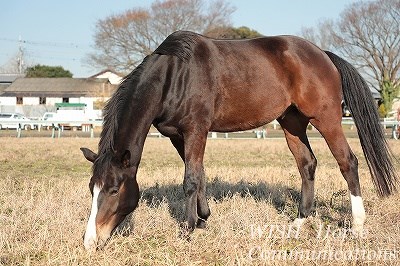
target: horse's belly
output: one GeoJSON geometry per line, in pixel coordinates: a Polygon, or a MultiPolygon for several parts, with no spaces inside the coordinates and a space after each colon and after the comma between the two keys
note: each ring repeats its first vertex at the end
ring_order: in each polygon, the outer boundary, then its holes
{"type": "Polygon", "coordinates": [[[290,103],[278,98],[273,102],[267,100],[255,103],[246,103],[246,100],[236,104],[232,103],[224,106],[220,106],[216,111],[210,131],[221,132],[225,132],[240,131],[252,129],[262,126],[272,121],[280,116],[286,110],[290,103]]]}
{"type": "Polygon", "coordinates": [[[264,125],[272,121],[273,119],[269,120],[263,121],[262,120],[258,121],[240,121],[242,122],[236,121],[220,121],[218,120],[213,123],[210,129],[210,131],[219,132],[231,132],[248,130],[256,128],[264,125]]]}

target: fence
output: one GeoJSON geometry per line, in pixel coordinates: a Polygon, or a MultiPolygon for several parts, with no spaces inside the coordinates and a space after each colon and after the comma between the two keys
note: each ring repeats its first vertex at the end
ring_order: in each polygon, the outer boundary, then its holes
{"type": "MultiPolygon", "coordinates": [[[[94,138],[94,128],[102,126],[103,121],[99,120],[93,121],[36,121],[23,121],[19,122],[13,121],[0,120],[0,128],[11,128],[16,129],[16,137],[20,138],[24,135],[24,131],[31,129],[32,130],[42,131],[44,128],[51,129],[51,134],[48,135],[52,138],[58,138],[62,137],[64,131],[68,128],[72,130],[80,130],[84,132],[89,132],[90,137],[94,138]]],[[[234,138],[232,134],[240,134],[244,136],[239,138],[254,138],[263,139],[268,138],[267,126],[250,131],[246,131],[227,133],[209,132],[209,138],[234,138]]],[[[399,139],[400,128],[399,130],[400,121],[392,119],[382,119],[381,124],[384,129],[391,129],[391,137],[395,139],[399,139]]],[[[350,126],[351,129],[356,127],[352,118],[343,118],[342,125],[350,126]]],[[[278,129],[279,123],[275,120],[267,125],[273,129],[278,129]]],[[[151,137],[163,137],[159,132],[151,132],[147,135],[151,137]]],[[[312,125],[309,126],[313,129],[312,125]]]]}
{"type": "Polygon", "coordinates": [[[102,121],[40,121],[36,120],[26,121],[15,121],[0,120],[0,129],[16,129],[16,135],[18,138],[22,137],[24,131],[36,130],[40,132],[44,129],[51,129],[51,137],[53,138],[57,137],[60,138],[65,129],[69,128],[72,130],[80,130],[86,132],[90,132],[90,137],[93,138],[94,136],[94,127],[102,127],[102,121]]]}

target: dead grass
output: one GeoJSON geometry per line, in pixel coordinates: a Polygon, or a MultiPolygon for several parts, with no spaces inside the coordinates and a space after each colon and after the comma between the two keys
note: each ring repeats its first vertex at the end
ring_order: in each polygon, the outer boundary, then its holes
{"type": "MultiPolygon", "coordinates": [[[[296,237],[294,230],[290,231],[290,222],[296,217],[300,186],[300,178],[293,159],[284,140],[209,140],[205,160],[208,183],[208,197],[212,213],[206,230],[197,230],[188,241],[180,237],[180,223],[184,217],[183,208],[184,198],[182,188],[183,166],[177,154],[167,139],[147,139],[138,178],[142,194],[140,203],[133,215],[112,239],[104,249],[92,254],[86,252],[81,242],[88,216],[91,200],[87,184],[90,176],[90,166],[80,154],[79,147],[86,146],[96,150],[97,140],[75,138],[55,140],[36,138],[17,139],[11,138],[0,138],[0,181],[0,265],[335,265],[368,265],[373,264],[400,265],[400,222],[399,194],[383,199],[376,197],[360,147],[356,140],[351,140],[350,144],[360,159],[360,175],[367,213],[366,234],[363,238],[355,238],[342,232],[349,228],[351,217],[346,185],[324,141],[313,140],[312,145],[319,162],[316,181],[316,215],[308,219],[296,237]],[[352,259],[346,252],[354,251],[352,259]]],[[[393,151],[400,159],[400,142],[390,141],[393,151]]]]}

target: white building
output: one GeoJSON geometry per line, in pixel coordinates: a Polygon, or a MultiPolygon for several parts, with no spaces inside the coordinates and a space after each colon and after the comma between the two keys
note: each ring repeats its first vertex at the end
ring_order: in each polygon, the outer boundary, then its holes
{"type": "Polygon", "coordinates": [[[55,111],[55,103],[84,103],[89,111],[102,109],[106,100],[108,100],[123,79],[121,75],[109,69],[107,69],[88,78],[24,78],[24,75],[18,74],[0,74],[0,112],[16,112],[24,114],[29,117],[39,117],[45,112],[55,111]]]}
{"type": "Polygon", "coordinates": [[[24,114],[29,117],[38,117],[42,116],[44,112],[55,111],[55,103],[82,103],[86,104],[88,110],[102,109],[105,101],[109,99],[118,86],[111,84],[108,78],[103,79],[95,78],[19,78],[6,88],[0,96],[0,112],[16,112],[24,114]]]}

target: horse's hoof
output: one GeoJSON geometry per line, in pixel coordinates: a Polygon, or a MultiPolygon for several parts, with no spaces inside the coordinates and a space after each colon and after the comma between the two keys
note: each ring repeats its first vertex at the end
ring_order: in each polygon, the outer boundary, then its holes
{"type": "Polygon", "coordinates": [[[187,222],[182,222],[184,223],[180,223],[179,233],[179,237],[188,241],[190,241],[191,238],[190,237],[193,232],[196,226],[190,227],[187,222]]]}
{"type": "Polygon", "coordinates": [[[352,235],[355,237],[363,238],[367,234],[367,230],[365,228],[364,230],[363,224],[359,224],[353,223],[351,230],[352,235]]]}
{"type": "Polygon", "coordinates": [[[196,228],[203,229],[205,229],[207,225],[207,224],[206,220],[200,218],[199,217],[196,225],[196,228]]]}

